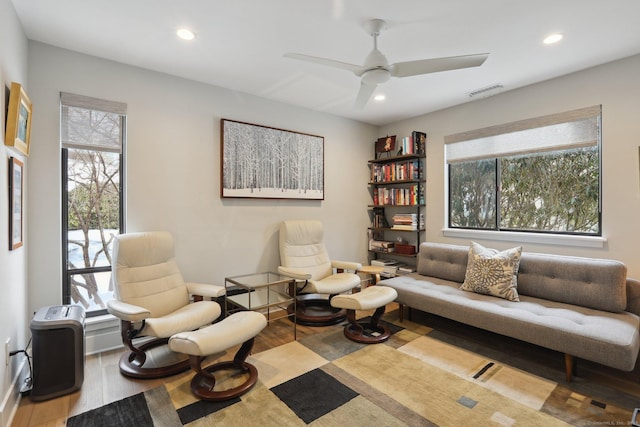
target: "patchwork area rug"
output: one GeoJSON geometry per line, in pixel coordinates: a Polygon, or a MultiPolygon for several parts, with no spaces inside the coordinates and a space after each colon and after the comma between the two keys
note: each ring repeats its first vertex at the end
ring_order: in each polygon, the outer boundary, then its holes
{"type": "MultiPolygon", "coordinates": [[[[258,368],[259,384],[240,398],[221,403],[197,401],[190,392],[190,375],[163,386],[70,418],[66,426],[194,426],[372,426],[563,426],[630,425],[634,406],[639,406],[638,397],[620,392],[609,393],[605,390],[590,391],[588,386],[572,388],[490,358],[451,337],[424,326],[404,322],[411,330],[387,322],[394,333],[387,343],[371,345],[358,344],[345,339],[340,326],[251,356],[247,360],[258,368]]],[[[216,387],[225,388],[239,380],[232,375],[220,380],[216,387]]]]}

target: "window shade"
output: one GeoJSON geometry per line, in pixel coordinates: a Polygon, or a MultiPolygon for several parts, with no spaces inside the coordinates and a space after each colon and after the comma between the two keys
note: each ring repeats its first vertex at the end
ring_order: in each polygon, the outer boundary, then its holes
{"type": "Polygon", "coordinates": [[[445,137],[445,157],[447,163],[455,163],[501,157],[567,149],[572,148],[594,146],[598,144],[601,112],[601,105],[547,116],[451,135],[445,137]]]}
{"type": "Polygon", "coordinates": [[[71,148],[118,152],[122,152],[122,145],[127,106],[125,103],[116,102],[67,93],[62,92],[60,96],[61,110],[61,143],[63,148],[71,148]]]}

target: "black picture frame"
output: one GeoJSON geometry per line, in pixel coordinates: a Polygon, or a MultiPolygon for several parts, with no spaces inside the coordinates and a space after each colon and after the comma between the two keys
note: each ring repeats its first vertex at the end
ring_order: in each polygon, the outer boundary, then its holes
{"type": "Polygon", "coordinates": [[[15,157],[9,157],[8,177],[9,185],[9,250],[14,250],[23,246],[23,191],[23,177],[24,163],[15,157]]]}
{"type": "Polygon", "coordinates": [[[221,133],[221,198],[293,199],[314,200],[324,200],[324,137],[266,126],[242,122],[223,118],[220,123],[221,133]]]}

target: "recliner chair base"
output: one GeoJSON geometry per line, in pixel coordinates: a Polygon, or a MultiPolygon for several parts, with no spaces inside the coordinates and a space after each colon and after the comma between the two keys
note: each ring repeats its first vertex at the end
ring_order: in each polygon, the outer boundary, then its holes
{"type": "Polygon", "coordinates": [[[122,374],[129,377],[141,379],[148,379],[161,378],[181,373],[190,369],[190,364],[189,357],[179,353],[172,352],[167,346],[168,338],[161,339],[153,339],[137,347],[138,349],[143,351],[145,355],[145,359],[140,361],[138,354],[132,351],[125,352],[121,357],[119,363],[119,369],[122,374]]]}
{"type": "Polygon", "coordinates": [[[295,317],[289,317],[293,320],[295,319],[296,323],[306,326],[328,326],[340,323],[346,320],[347,313],[345,309],[338,308],[331,306],[330,301],[327,297],[317,294],[305,294],[296,296],[296,304],[290,304],[287,308],[288,314],[293,314],[295,309],[295,317]]]}
{"type": "Polygon", "coordinates": [[[377,309],[369,321],[356,321],[356,310],[347,310],[347,316],[349,323],[345,326],[344,331],[345,337],[355,342],[366,344],[372,344],[381,343],[389,339],[391,332],[388,327],[379,323],[380,318],[385,310],[384,306],[377,309]]]}

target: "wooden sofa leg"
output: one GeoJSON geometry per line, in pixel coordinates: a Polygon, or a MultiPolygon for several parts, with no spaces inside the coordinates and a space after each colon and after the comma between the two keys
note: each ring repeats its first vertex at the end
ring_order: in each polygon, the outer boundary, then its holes
{"type": "Polygon", "coordinates": [[[573,356],[569,354],[565,354],[565,362],[566,380],[567,382],[571,382],[573,373],[574,373],[574,361],[573,356]]]}
{"type": "Polygon", "coordinates": [[[403,304],[399,304],[398,313],[399,311],[399,321],[402,322],[403,322],[404,318],[404,311],[405,305],[403,304]]]}

